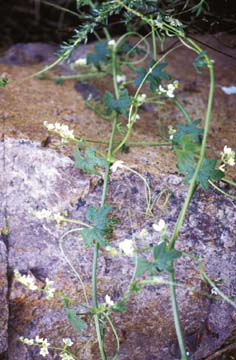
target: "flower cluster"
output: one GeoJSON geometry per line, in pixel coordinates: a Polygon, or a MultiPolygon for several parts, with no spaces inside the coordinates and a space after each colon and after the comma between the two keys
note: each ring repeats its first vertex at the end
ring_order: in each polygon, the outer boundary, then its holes
{"type": "Polygon", "coordinates": [[[35,283],[35,278],[29,275],[21,275],[19,271],[15,269],[14,272],[14,274],[16,281],[22,284],[29,289],[34,291],[39,289],[37,285],[35,283]]]}
{"type": "Polygon", "coordinates": [[[71,140],[74,140],[75,138],[73,131],[69,129],[68,125],[58,123],[52,124],[53,123],[48,123],[48,121],[44,121],[43,125],[47,128],[48,131],[51,131],[57,133],[62,139],[62,143],[68,143],[70,139],[71,140]]]}
{"type": "Polygon", "coordinates": [[[158,92],[160,94],[166,96],[170,98],[174,98],[175,96],[174,91],[175,93],[175,91],[178,87],[178,81],[174,81],[173,84],[169,84],[168,83],[167,88],[165,88],[161,85],[159,85],[158,92]]]}
{"type": "Polygon", "coordinates": [[[44,289],[43,289],[46,294],[46,298],[48,299],[52,299],[56,290],[53,286],[54,282],[49,280],[50,279],[46,278],[45,283],[46,283],[44,289]]]}
{"type": "Polygon", "coordinates": [[[235,165],[235,151],[233,151],[230,147],[224,146],[224,149],[222,153],[221,151],[221,159],[222,165],[220,166],[220,170],[224,172],[225,171],[225,167],[226,165],[233,166],[235,165]]]}
{"type": "Polygon", "coordinates": [[[147,95],[143,93],[143,94],[138,95],[136,99],[138,107],[139,106],[144,105],[142,104],[146,101],[147,95]]]}
{"type": "Polygon", "coordinates": [[[19,338],[20,341],[27,345],[35,345],[40,347],[40,355],[42,355],[44,357],[49,354],[48,347],[49,349],[50,344],[47,339],[40,338],[38,335],[34,338],[36,339],[30,339],[22,337],[19,338]]]}
{"type": "Polygon", "coordinates": [[[56,221],[56,222],[58,225],[65,220],[66,213],[63,215],[62,215],[59,213],[53,213],[51,210],[43,209],[39,211],[34,210],[36,211],[31,210],[31,213],[37,218],[41,220],[45,220],[49,222],[50,221],[56,221]]]}
{"type": "MultiPolygon", "coordinates": [[[[33,291],[36,290],[40,290],[40,289],[35,283],[35,278],[29,275],[22,275],[16,268],[14,271],[14,274],[16,281],[20,283],[29,289],[33,291]]],[[[47,299],[51,299],[53,297],[56,290],[52,285],[53,285],[53,281],[50,281],[47,277],[45,281],[45,286],[43,290],[45,292],[46,296],[47,299]]]]}
{"type": "MultiPolygon", "coordinates": [[[[48,348],[49,349],[50,348],[50,344],[47,339],[41,338],[38,335],[34,338],[36,339],[29,339],[22,336],[18,339],[22,342],[27,345],[33,346],[32,345],[40,347],[40,355],[44,357],[49,354],[48,348]]],[[[70,354],[68,353],[66,349],[67,347],[71,347],[73,344],[72,340],[69,338],[65,338],[62,340],[64,344],[64,348],[60,349],[63,351],[60,354],[60,358],[64,360],[74,360],[74,357],[70,354]]]]}

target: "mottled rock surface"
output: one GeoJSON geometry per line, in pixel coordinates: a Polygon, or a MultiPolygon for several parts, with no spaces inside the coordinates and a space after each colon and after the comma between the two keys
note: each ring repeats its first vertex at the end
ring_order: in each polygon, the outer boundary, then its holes
{"type": "MultiPolygon", "coordinates": [[[[8,354],[10,359],[41,359],[36,348],[24,346],[16,340],[21,336],[33,337],[38,334],[48,338],[51,343],[59,346],[62,338],[71,334],[77,344],[73,350],[82,359],[98,359],[92,326],[88,333],[94,339],[87,344],[87,333],[76,340],[76,336],[66,319],[61,302],[56,299],[49,301],[44,298],[40,292],[31,292],[12,280],[12,270],[17,269],[23,273],[34,276],[39,286],[43,286],[47,277],[54,280],[56,287],[72,297],[82,299],[83,295],[80,283],[62,255],[59,244],[59,238],[69,227],[56,228],[54,223],[45,223],[32,216],[31,209],[52,209],[57,212],[67,210],[71,217],[84,220],[85,211],[89,203],[98,206],[102,188],[101,184],[94,182],[94,178],[74,169],[72,160],[52,150],[44,149],[34,142],[10,140],[5,140],[5,173],[3,190],[6,203],[10,233],[8,239],[8,264],[11,278],[10,293],[9,345],[8,354]]],[[[221,279],[221,289],[229,296],[235,296],[235,274],[236,266],[235,257],[236,217],[234,205],[228,200],[213,192],[205,193],[198,191],[194,197],[178,243],[179,248],[203,257],[209,275],[216,280],[221,279]]],[[[164,286],[148,286],[136,297],[132,297],[129,302],[129,311],[114,317],[122,341],[119,359],[125,360],[132,359],[174,360],[179,358],[172,317],[168,289],[164,286]]],[[[142,182],[134,175],[122,171],[112,176],[110,181],[109,200],[113,205],[114,214],[121,222],[111,240],[113,246],[118,248],[118,242],[127,238],[135,237],[138,246],[150,245],[159,241],[158,236],[152,229],[152,224],[162,217],[168,224],[168,231],[172,230],[186,192],[186,187],[181,184],[181,178],[173,175],[157,179],[149,173],[149,180],[152,185],[153,194],[158,195],[164,188],[174,193],[165,209],[154,207],[154,217],[148,218],[143,215],[146,207],[142,182]],[[139,233],[142,228],[147,228],[149,234],[145,241],[140,239],[139,233]]],[[[204,291],[210,294],[210,290],[201,280],[196,267],[192,261],[185,259],[178,261],[177,270],[177,281],[182,281],[197,290],[178,289],[178,297],[185,336],[189,352],[194,354],[194,359],[202,359],[220,348],[232,334],[235,324],[235,313],[232,308],[218,298],[208,298],[200,293],[204,291]]],[[[125,257],[112,258],[104,252],[98,263],[98,280],[99,298],[102,303],[107,292],[115,301],[119,299],[130,281],[134,267],[133,261],[125,257]]],[[[92,252],[84,247],[82,240],[78,233],[76,236],[68,235],[63,242],[63,249],[73,265],[82,277],[88,294],[90,294],[92,252]]],[[[110,340],[106,343],[111,354],[114,349],[115,342],[110,340]]]]}
{"type": "MultiPolygon", "coordinates": [[[[47,277],[55,281],[56,287],[75,299],[85,300],[81,285],[62,253],[60,247],[60,236],[74,226],[55,227],[54,223],[43,222],[32,216],[31,209],[52,209],[57,212],[67,210],[70,217],[85,220],[85,212],[90,203],[99,207],[102,185],[98,179],[76,170],[70,157],[73,153],[72,146],[53,149],[58,142],[56,137],[47,138],[48,134],[42,125],[43,121],[67,123],[80,137],[107,140],[110,130],[110,123],[103,120],[84,106],[83,91],[75,91],[75,81],[65,83],[61,86],[46,80],[31,79],[23,83],[13,83],[0,92],[0,133],[3,140],[0,144],[1,163],[0,210],[0,227],[9,226],[9,236],[2,236],[0,244],[0,280],[3,285],[0,295],[1,312],[0,317],[0,358],[8,355],[9,360],[41,360],[38,349],[25,346],[18,342],[19,336],[33,337],[38,334],[47,338],[54,346],[60,346],[62,338],[70,335],[75,343],[72,350],[83,360],[99,360],[93,325],[79,339],[66,319],[62,301],[55,299],[49,301],[39,292],[32,292],[24,288],[13,279],[13,270],[17,268],[21,272],[35,277],[38,286],[43,287],[47,277]],[[8,322],[8,303],[9,299],[10,318],[8,322]]],[[[111,239],[112,246],[117,247],[120,240],[134,237],[138,245],[151,245],[159,241],[158,234],[153,231],[152,224],[163,217],[168,224],[168,232],[172,230],[187,191],[177,173],[175,157],[168,147],[130,147],[128,154],[121,153],[118,157],[146,176],[151,185],[154,198],[164,189],[172,194],[167,205],[163,208],[163,199],[154,207],[153,216],[148,218],[144,216],[146,206],[142,181],[133,174],[123,171],[113,174],[109,184],[108,201],[113,204],[113,213],[120,221],[111,239]],[[144,227],[150,232],[144,242],[140,237],[139,233],[144,227]]],[[[235,273],[236,267],[236,223],[235,204],[212,190],[206,193],[199,190],[195,193],[177,244],[177,248],[202,256],[207,272],[225,294],[235,299],[236,293],[235,273]]],[[[209,297],[211,289],[201,280],[195,263],[184,257],[177,262],[176,280],[196,289],[178,288],[177,292],[188,350],[195,360],[222,360],[222,356],[235,356],[235,331],[236,311],[218,297],[209,297]]],[[[113,320],[117,327],[121,345],[119,360],[178,360],[179,355],[173,322],[168,288],[164,286],[147,286],[137,297],[133,296],[128,303],[128,312],[114,315],[113,320]]],[[[209,139],[212,154],[218,156],[224,145],[234,147],[236,142],[235,112],[236,108],[235,96],[229,96],[223,93],[221,87],[235,85],[235,69],[231,59],[211,51],[211,55],[216,61],[216,97],[209,139]]],[[[178,49],[170,62],[170,72],[181,81],[178,95],[194,118],[204,117],[208,88],[208,79],[192,73],[192,58],[187,49],[178,49]]],[[[98,264],[98,285],[99,301],[103,303],[106,293],[117,301],[127,287],[135,267],[131,259],[123,257],[113,258],[104,250],[98,264]]],[[[155,116],[150,108],[140,111],[141,118],[136,127],[132,140],[139,141],[161,142],[160,129],[167,133],[167,125],[182,121],[181,115],[171,103],[166,103],[155,116]]],[[[92,251],[85,248],[79,234],[69,234],[64,240],[62,245],[66,256],[81,275],[90,300],[92,251]]],[[[22,67],[0,64],[0,71],[8,73],[10,79],[25,78],[41,68],[35,64],[37,56],[30,62],[26,50],[26,66],[22,67]]],[[[108,77],[89,82],[102,94],[112,83],[108,77]]],[[[115,348],[115,341],[109,329],[106,346],[111,355],[115,348]]],[[[202,38],[217,47],[217,39],[202,38]]],[[[221,50],[235,54],[235,49],[227,49],[222,45],[221,50]]],[[[83,56],[88,50],[83,46],[78,56],[83,56]]],[[[66,69],[61,67],[56,73],[65,73],[66,69]]],[[[52,352],[47,359],[54,359],[52,352]]]]}

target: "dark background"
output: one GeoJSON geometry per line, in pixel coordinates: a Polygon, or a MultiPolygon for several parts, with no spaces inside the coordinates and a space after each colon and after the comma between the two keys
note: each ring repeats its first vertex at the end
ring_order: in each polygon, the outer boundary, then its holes
{"type": "MultiPolygon", "coordinates": [[[[15,43],[24,42],[54,42],[59,43],[67,39],[72,35],[74,27],[78,26],[79,20],[76,16],[66,13],[59,9],[56,9],[43,3],[39,0],[1,0],[0,21],[0,48],[7,47],[15,43]]],[[[196,18],[190,14],[188,14],[181,18],[189,24],[189,32],[194,33],[210,33],[223,32],[236,33],[236,0],[208,0],[209,7],[200,17],[196,18]]],[[[49,0],[47,1],[70,9],[76,11],[76,0],[49,0]]],[[[115,26],[117,32],[123,32],[122,26],[115,26]]],[[[182,5],[183,1],[176,2],[182,5]]],[[[158,2],[166,3],[164,0],[158,2]]],[[[196,0],[196,5],[200,0],[196,0]]]]}

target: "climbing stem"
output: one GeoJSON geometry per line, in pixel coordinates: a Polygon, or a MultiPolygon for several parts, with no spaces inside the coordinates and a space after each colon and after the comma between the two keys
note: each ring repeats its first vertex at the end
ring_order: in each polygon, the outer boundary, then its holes
{"type": "MultiPolygon", "coordinates": [[[[112,130],[108,147],[107,158],[107,163],[104,178],[103,190],[101,200],[101,207],[105,206],[108,185],[110,166],[112,159],[112,152],[113,146],[117,125],[118,115],[113,119],[112,130]]],[[[92,301],[94,310],[96,310],[98,306],[97,295],[97,265],[99,253],[99,247],[100,249],[99,243],[95,243],[93,256],[92,277],[92,301]]],[[[100,355],[102,360],[106,360],[107,358],[104,346],[104,339],[101,331],[100,322],[100,315],[95,311],[94,317],[98,343],[99,347],[100,355]]],[[[112,52],[112,63],[113,81],[115,93],[116,97],[119,98],[119,90],[117,86],[116,77],[116,52],[115,47],[112,52]]],[[[106,29],[106,35],[109,39],[109,34],[106,29]]]]}
{"type": "MultiPolygon", "coordinates": [[[[190,201],[195,190],[197,177],[201,168],[202,163],[204,159],[207,142],[207,140],[211,116],[214,92],[214,73],[213,66],[209,58],[206,55],[206,61],[208,65],[210,77],[210,86],[208,100],[207,110],[205,120],[204,132],[203,137],[199,159],[192,178],[190,184],[186,198],[177,220],[173,234],[169,244],[170,249],[173,249],[186,215],[190,201]]],[[[176,297],[176,293],[174,281],[174,273],[169,272],[170,284],[170,293],[172,304],[172,308],[174,317],[176,332],[181,353],[181,360],[187,359],[181,327],[176,297]]],[[[197,52],[201,52],[198,47],[194,47],[197,52]]],[[[191,39],[190,43],[194,46],[194,43],[191,39]]]]}
{"type": "Polygon", "coordinates": [[[174,101],[179,110],[182,112],[185,118],[187,123],[190,124],[192,123],[192,120],[188,112],[182,104],[176,99],[174,100],[176,101],[174,101]]]}
{"type": "Polygon", "coordinates": [[[180,350],[181,354],[181,360],[188,360],[185,348],[184,340],[182,332],[181,324],[179,314],[177,300],[176,295],[175,282],[174,275],[174,271],[170,272],[169,271],[170,290],[170,294],[171,298],[173,315],[174,319],[176,333],[180,350]]]}

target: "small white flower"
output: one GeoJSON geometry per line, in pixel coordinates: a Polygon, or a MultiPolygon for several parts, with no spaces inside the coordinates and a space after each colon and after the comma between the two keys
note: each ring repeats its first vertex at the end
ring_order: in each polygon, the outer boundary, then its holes
{"type": "Polygon", "coordinates": [[[32,214],[37,218],[41,220],[45,220],[49,221],[52,215],[52,212],[46,209],[42,209],[41,211],[31,211],[32,214]]]}
{"type": "Polygon", "coordinates": [[[174,126],[169,125],[171,126],[168,126],[169,139],[172,140],[174,136],[174,134],[178,131],[172,127],[174,126]]]}
{"type": "Polygon", "coordinates": [[[126,75],[117,75],[116,77],[116,81],[118,84],[121,83],[125,82],[127,78],[126,79],[126,75]]]}
{"type": "Polygon", "coordinates": [[[224,149],[222,153],[221,151],[221,160],[225,165],[234,166],[235,164],[235,151],[233,151],[230,147],[224,146],[224,149]]]}
{"type": "Polygon", "coordinates": [[[46,283],[46,284],[44,288],[44,292],[46,293],[46,298],[48,299],[52,299],[56,290],[53,286],[54,282],[49,280],[47,277],[45,281],[46,283]]]}
{"type": "Polygon", "coordinates": [[[70,354],[64,352],[60,354],[60,358],[63,360],[74,360],[74,357],[70,354]]]}
{"type": "Polygon", "coordinates": [[[112,257],[118,256],[117,255],[117,251],[114,247],[108,246],[107,247],[106,245],[105,250],[110,253],[112,257]]]}
{"type": "Polygon", "coordinates": [[[57,213],[53,215],[54,220],[56,221],[58,225],[62,222],[64,221],[64,216],[63,216],[59,213],[57,213]]]}
{"type": "Polygon", "coordinates": [[[106,305],[110,306],[114,306],[115,305],[114,301],[112,301],[110,296],[108,295],[105,296],[105,301],[106,305]]]}
{"type": "Polygon", "coordinates": [[[49,354],[48,347],[42,347],[40,350],[40,355],[43,355],[41,356],[45,357],[47,357],[45,356],[49,354]]]}
{"type": "Polygon", "coordinates": [[[119,243],[119,247],[120,251],[126,255],[127,256],[133,257],[135,252],[135,249],[133,240],[129,239],[125,239],[125,240],[119,243]]]}
{"type": "Polygon", "coordinates": [[[140,106],[146,101],[147,95],[143,93],[143,94],[138,95],[136,99],[138,104],[138,106],[140,106]]]}
{"type": "Polygon", "coordinates": [[[153,224],[153,226],[152,226],[155,231],[163,233],[163,231],[164,233],[166,229],[166,225],[164,220],[162,219],[160,219],[158,223],[159,224],[153,224]]]}
{"type": "Polygon", "coordinates": [[[30,289],[31,290],[38,290],[38,288],[35,283],[35,279],[29,275],[21,275],[18,270],[14,270],[14,275],[17,281],[22,284],[26,287],[30,289]]]}
{"type": "Polygon", "coordinates": [[[43,343],[44,339],[39,337],[38,334],[35,338],[35,342],[38,344],[39,344],[43,343]]]}
{"type": "Polygon", "coordinates": [[[62,340],[65,345],[69,347],[71,347],[73,345],[73,341],[69,338],[63,338],[62,340]]]}
{"type": "Polygon", "coordinates": [[[110,169],[111,169],[112,172],[116,172],[118,169],[122,169],[124,166],[124,162],[120,160],[118,160],[114,162],[110,169]]]}
{"type": "Polygon", "coordinates": [[[223,164],[219,166],[219,170],[222,170],[220,171],[225,172],[225,164],[223,164]]]}
{"type": "Polygon", "coordinates": [[[148,236],[148,232],[147,229],[143,228],[145,229],[142,229],[140,233],[139,234],[139,235],[141,239],[146,239],[144,238],[148,236]]]}
{"type": "Polygon", "coordinates": [[[18,338],[20,339],[20,342],[21,340],[24,344],[29,345],[34,345],[34,340],[32,339],[25,338],[23,337],[18,338]]]}
{"type": "Polygon", "coordinates": [[[73,131],[69,129],[68,125],[57,123],[53,124],[49,124],[47,121],[44,121],[43,124],[48,130],[56,133],[62,138],[62,143],[68,143],[69,140],[74,140],[75,138],[73,131]]]}
{"type": "Polygon", "coordinates": [[[112,39],[108,41],[108,46],[113,47],[117,46],[116,45],[116,41],[113,39],[112,39]]]}
{"type": "Polygon", "coordinates": [[[213,295],[213,296],[218,294],[218,293],[217,289],[213,287],[211,290],[211,295],[213,295]]]}
{"type": "Polygon", "coordinates": [[[85,58],[80,58],[76,60],[74,64],[79,66],[83,66],[87,65],[87,59],[85,58]]]}

